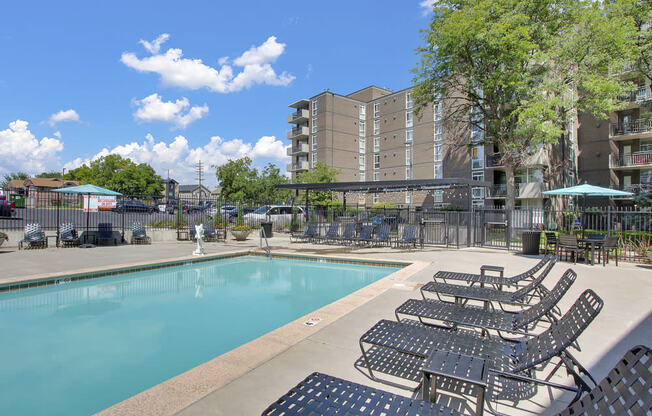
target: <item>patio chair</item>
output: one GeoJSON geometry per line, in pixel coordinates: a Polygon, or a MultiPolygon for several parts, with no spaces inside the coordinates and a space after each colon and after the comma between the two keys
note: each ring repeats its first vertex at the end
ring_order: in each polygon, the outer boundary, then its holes
{"type": "Polygon", "coordinates": [[[29,248],[48,248],[47,239],[39,223],[30,223],[25,225],[24,232],[24,238],[19,242],[18,246],[19,250],[25,248],[25,243],[27,243],[29,248]]]}
{"type": "Polygon", "coordinates": [[[366,225],[368,226],[363,226],[361,230],[359,235],[351,240],[353,244],[360,245],[367,244],[371,242],[374,229],[374,225],[366,225]]]}
{"type": "Polygon", "coordinates": [[[573,260],[576,265],[577,259],[580,253],[584,252],[586,250],[580,247],[578,243],[577,237],[575,235],[561,234],[558,236],[557,247],[558,255],[561,257],[565,251],[566,255],[566,260],[568,260],[568,255],[572,253],[573,260]]]}
{"type": "MultiPolygon", "coordinates": [[[[272,404],[263,412],[261,416],[286,416],[305,415],[310,410],[312,415],[328,415],[337,414],[360,415],[386,412],[387,416],[400,415],[460,415],[457,411],[439,404],[417,399],[412,399],[316,372],[309,376],[272,404]]],[[[557,416],[571,416],[644,415],[652,412],[652,350],[645,346],[640,345],[629,350],[604,379],[577,400],[570,403],[566,409],[560,412],[557,416]]]]}
{"type": "Polygon", "coordinates": [[[409,224],[404,226],[402,237],[396,241],[396,247],[403,246],[411,246],[416,247],[417,239],[418,241],[417,234],[418,229],[416,225],[409,224]]]}
{"type": "Polygon", "coordinates": [[[315,237],[318,233],[318,223],[314,222],[309,222],[306,228],[303,233],[291,233],[290,238],[290,242],[297,242],[301,241],[302,242],[309,241],[315,237]]]}
{"type": "Polygon", "coordinates": [[[333,239],[337,237],[339,232],[339,224],[337,223],[331,223],[324,236],[319,236],[314,239],[319,242],[328,243],[333,239]]]}
{"type": "Polygon", "coordinates": [[[602,247],[603,261],[603,266],[609,262],[609,257],[612,252],[615,258],[616,266],[618,266],[619,249],[618,245],[619,241],[619,236],[610,236],[606,238],[604,243],[602,247]]]}
{"type": "Polygon", "coordinates": [[[546,231],[545,234],[546,241],[545,246],[545,253],[548,254],[550,249],[552,249],[552,253],[555,254],[556,252],[557,239],[557,235],[555,232],[551,231],[546,231]]]}
{"type": "Polygon", "coordinates": [[[347,223],[343,232],[341,236],[338,236],[331,239],[333,243],[347,244],[348,242],[352,241],[355,236],[356,228],[356,223],[347,223]]]}
{"type": "Polygon", "coordinates": [[[449,280],[466,282],[472,285],[478,283],[481,285],[490,284],[500,287],[504,285],[509,286],[517,286],[521,281],[534,279],[534,275],[556,256],[552,255],[545,255],[534,267],[520,274],[510,277],[504,277],[486,274],[486,271],[503,271],[504,267],[485,265],[481,266],[481,274],[464,273],[447,271],[439,271],[432,277],[436,281],[439,279],[445,282],[449,280]]]}
{"type": "Polygon", "coordinates": [[[69,246],[78,246],[80,243],[80,237],[77,232],[73,223],[64,223],[60,225],[59,232],[59,242],[62,247],[69,246]]]}
{"type": "MultiPolygon", "coordinates": [[[[581,375],[591,376],[570,353],[568,347],[576,345],[578,338],[599,313],[603,306],[603,301],[592,290],[586,289],[564,315],[552,324],[542,333],[517,340],[510,340],[484,336],[478,332],[461,329],[454,331],[423,324],[416,320],[404,319],[400,321],[381,320],[361,336],[359,343],[362,355],[358,365],[366,367],[370,377],[374,380],[403,387],[406,386],[376,378],[374,371],[391,374],[410,380],[417,381],[424,361],[433,350],[443,350],[486,359],[490,374],[505,379],[545,385],[566,389],[570,388],[547,381],[564,364],[569,375],[573,377],[576,387],[571,389],[578,394],[583,390],[588,391],[589,387],[581,375]],[[533,370],[541,369],[555,357],[561,360],[543,380],[534,378],[533,370]],[[365,350],[365,345],[372,346],[365,350]]],[[[519,394],[515,391],[510,394],[519,394]]]]}
{"type": "Polygon", "coordinates": [[[424,319],[440,321],[448,328],[454,329],[459,326],[477,328],[482,329],[484,334],[489,330],[495,330],[502,338],[502,332],[525,335],[533,329],[539,321],[544,320],[552,324],[557,319],[553,312],[559,301],[563,297],[574,282],[577,276],[573,270],[568,269],[549,292],[537,303],[519,311],[492,310],[481,306],[456,304],[433,299],[409,299],[395,310],[396,319],[400,322],[400,315],[417,317],[422,324],[424,319]]]}
{"type": "Polygon", "coordinates": [[[373,246],[386,245],[390,245],[390,224],[380,224],[377,229],[376,234],[370,241],[373,246]]]}
{"type": "Polygon", "coordinates": [[[212,221],[208,220],[203,224],[204,232],[204,240],[207,241],[214,241],[218,239],[218,234],[216,230],[212,221]]]}
{"type": "Polygon", "coordinates": [[[132,226],[132,233],[131,244],[151,244],[151,239],[146,233],[145,227],[142,223],[138,222],[134,222],[132,226]]]}
{"type": "Polygon", "coordinates": [[[98,223],[98,244],[101,244],[102,241],[112,241],[113,245],[117,245],[117,239],[114,235],[111,223],[98,223]]]}
{"type": "Polygon", "coordinates": [[[550,293],[542,284],[542,283],[556,263],[557,259],[553,256],[543,270],[532,280],[526,285],[520,287],[515,291],[500,290],[490,286],[485,287],[475,286],[467,286],[438,282],[429,282],[420,288],[423,299],[427,299],[426,293],[435,293],[439,300],[444,301],[441,296],[448,297],[454,297],[456,303],[464,303],[468,300],[472,300],[485,302],[498,303],[503,311],[503,305],[529,305],[533,299],[540,299],[550,293]]]}

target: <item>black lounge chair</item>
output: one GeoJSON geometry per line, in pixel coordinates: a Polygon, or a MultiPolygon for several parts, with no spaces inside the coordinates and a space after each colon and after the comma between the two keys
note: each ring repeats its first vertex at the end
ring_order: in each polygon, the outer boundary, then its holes
{"type": "Polygon", "coordinates": [[[62,247],[69,246],[78,246],[80,243],[80,237],[75,229],[74,224],[70,223],[64,223],[60,225],[59,232],[59,243],[62,247]]]}
{"type": "Polygon", "coordinates": [[[570,353],[568,347],[576,345],[577,339],[599,313],[603,306],[603,301],[592,290],[586,289],[565,314],[542,333],[519,340],[508,340],[495,337],[486,337],[475,331],[462,329],[455,331],[423,324],[416,320],[404,319],[399,322],[387,320],[381,320],[369,330],[363,334],[359,341],[362,354],[360,365],[366,367],[371,378],[377,381],[405,387],[395,383],[376,378],[373,371],[377,371],[390,374],[400,366],[399,377],[415,380],[415,375],[419,374],[423,362],[433,350],[443,350],[486,359],[490,374],[507,379],[542,384],[562,389],[571,390],[578,394],[582,390],[590,390],[581,375],[591,376],[570,353]],[[560,364],[555,365],[551,373],[543,380],[535,379],[532,373],[535,368],[550,362],[555,357],[559,358],[573,378],[577,388],[571,388],[546,381],[560,368],[560,364]],[[366,351],[364,345],[372,346],[366,351]]]}
{"type": "Polygon", "coordinates": [[[395,310],[396,320],[400,321],[400,315],[415,316],[423,323],[423,319],[439,321],[448,328],[465,327],[480,328],[484,332],[488,330],[496,330],[502,337],[501,332],[525,335],[541,320],[545,319],[551,323],[557,319],[553,312],[560,299],[565,295],[577,277],[576,273],[572,270],[568,269],[546,296],[542,297],[539,302],[520,311],[489,310],[481,306],[469,305],[463,305],[431,299],[409,299],[395,310]]]}
{"type": "MultiPolygon", "coordinates": [[[[330,415],[342,414],[351,415],[368,415],[372,414],[401,415],[459,415],[458,411],[437,404],[417,399],[411,399],[320,373],[313,373],[266,409],[261,416],[330,415]]],[[[643,416],[652,412],[652,350],[645,346],[636,346],[626,353],[623,357],[601,382],[577,400],[570,403],[558,416],[643,416]]]]}
{"type": "Polygon", "coordinates": [[[218,234],[216,230],[215,229],[213,222],[209,220],[210,221],[206,221],[203,225],[204,231],[204,240],[207,241],[214,241],[218,239],[218,234]]]}
{"type": "Polygon", "coordinates": [[[132,226],[132,233],[131,244],[151,244],[151,239],[146,233],[145,227],[142,223],[138,222],[134,222],[132,226]]]}
{"type": "Polygon", "coordinates": [[[403,233],[401,238],[396,241],[396,247],[403,246],[411,246],[415,247],[418,239],[417,236],[417,231],[418,229],[416,225],[406,225],[403,229],[403,233]]]}
{"type": "Polygon", "coordinates": [[[103,241],[112,241],[113,245],[117,245],[117,239],[114,235],[111,223],[98,223],[98,236],[97,240],[99,245],[103,241]]]}
{"type": "Polygon", "coordinates": [[[465,282],[471,284],[478,283],[482,285],[486,284],[490,284],[498,286],[516,286],[522,281],[534,278],[534,275],[550,261],[554,256],[550,255],[546,255],[532,268],[520,274],[510,277],[504,277],[486,274],[485,271],[502,272],[505,268],[498,266],[489,266],[487,265],[481,266],[481,274],[464,273],[447,271],[438,271],[433,277],[436,282],[439,278],[445,282],[449,280],[465,282]]]}
{"type": "Polygon", "coordinates": [[[339,232],[339,224],[337,223],[331,223],[327,231],[324,236],[321,236],[315,237],[315,240],[319,242],[329,243],[330,241],[338,236],[339,232]]]}
{"type": "Polygon", "coordinates": [[[335,243],[345,244],[351,241],[352,241],[355,236],[356,229],[356,225],[353,223],[347,223],[343,232],[341,236],[338,236],[331,239],[332,242],[335,243]]]}
{"type": "Polygon", "coordinates": [[[262,416],[321,415],[363,416],[368,415],[399,416],[462,416],[462,413],[447,408],[442,405],[419,399],[412,399],[320,373],[315,372],[309,376],[262,412],[262,416]]]}
{"type": "Polygon", "coordinates": [[[39,223],[30,223],[25,226],[24,231],[24,236],[23,240],[19,241],[18,246],[19,250],[25,248],[25,244],[27,243],[29,248],[48,248],[47,239],[39,223]]]}
{"type": "Polygon", "coordinates": [[[351,240],[354,244],[358,245],[367,244],[371,242],[374,229],[374,226],[370,225],[366,225],[368,226],[363,226],[361,230],[359,235],[351,240]]]}
{"type": "Polygon", "coordinates": [[[291,233],[290,238],[291,242],[296,242],[300,241],[302,242],[309,241],[318,235],[318,224],[315,222],[309,222],[306,228],[303,233],[295,234],[297,233],[291,233]]]}
{"type": "Polygon", "coordinates": [[[448,297],[454,297],[456,303],[462,303],[468,300],[473,300],[487,302],[495,302],[502,306],[503,304],[518,305],[528,304],[534,299],[538,299],[548,294],[548,290],[541,284],[557,262],[556,257],[552,257],[544,269],[532,280],[527,285],[519,287],[517,291],[509,291],[497,289],[491,286],[484,287],[476,286],[466,286],[447,283],[435,282],[429,282],[421,287],[422,298],[426,299],[426,293],[435,293],[439,300],[444,301],[441,296],[448,297]]]}
{"type": "Polygon", "coordinates": [[[371,244],[374,246],[386,245],[390,245],[390,224],[382,224],[377,227],[376,234],[371,240],[371,244]]]}

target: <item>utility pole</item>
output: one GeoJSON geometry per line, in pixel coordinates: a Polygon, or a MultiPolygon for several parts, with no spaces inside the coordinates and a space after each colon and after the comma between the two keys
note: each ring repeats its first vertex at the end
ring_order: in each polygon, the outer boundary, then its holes
{"type": "Polygon", "coordinates": [[[197,163],[196,166],[196,170],[199,186],[199,204],[201,204],[202,188],[202,187],[203,165],[200,159],[197,163]]]}

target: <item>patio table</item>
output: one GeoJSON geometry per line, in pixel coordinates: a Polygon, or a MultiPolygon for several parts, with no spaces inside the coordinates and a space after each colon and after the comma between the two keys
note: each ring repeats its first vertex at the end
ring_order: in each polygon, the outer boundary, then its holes
{"type": "MultiPolygon", "coordinates": [[[[596,247],[600,248],[604,245],[605,241],[604,239],[588,238],[582,238],[577,241],[582,244],[586,248],[590,247],[591,253],[591,265],[595,265],[595,251],[596,247]]],[[[588,264],[588,257],[586,261],[588,264]]]]}

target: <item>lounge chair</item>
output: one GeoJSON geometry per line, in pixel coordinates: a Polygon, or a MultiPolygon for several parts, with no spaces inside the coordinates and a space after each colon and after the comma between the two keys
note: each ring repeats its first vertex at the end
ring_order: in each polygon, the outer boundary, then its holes
{"type": "Polygon", "coordinates": [[[331,223],[324,236],[321,236],[315,237],[315,240],[319,242],[329,243],[330,241],[338,236],[339,230],[339,224],[337,223],[331,223]]]}
{"type": "Polygon", "coordinates": [[[138,222],[134,222],[132,226],[132,233],[131,244],[151,244],[151,239],[146,233],[145,227],[142,223],[138,222]]]}
{"type": "Polygon", "coordinates": [[[117,239],[114,235],[111,223],[98,223],[98,244],[101,244],[102,241],[112,241],[113,245],[117,245],[117,239]]]}
{"type": "Polygon", "coordinates": [[[471,284],[479,283],[480,285],[489,284],[500,286],[515,286],[525,280],[532,280],[535,274],[549,262],[554,256],[550,255],[546,255],[532,268],[520,274],[510,277],[504,277],[486,274],[486,271],[501,272],[505,269],[500,266],[493,266],[485,265],[481,266],[481,274],[464,273],[447,271],[438,271],[433,277],[434,281],[441,280],[445,282],[449,280],[465,282],[471,284]]]}
{"type": "Polygon", "coordinates": [[[59,242],[62,247],[67,246],[76,246],[80,244],[80,237],[77,232],[73,223],[64,223],[60,225],[59,232],[59,242]]]}
{"type": "Polygon", "coordinates": [[[403,246],[411,246],[415,247],[417,242],[417,231],[418,229],[416,225],[406,225],[403,229],[403,233],[401,238],[396,241],[396,247],[403,246]]]}
{"type": "Polygon", "coordinates": [[[363,226],[361,230],[359,235],[351,240],[354,244],[358,245],[367,244],[371,242],[374,229],[374,226],[370,225],[366,225],[368,226],[363,226]]]}
{"type": "Polygon", "coordinates": [[[207,241],[214,241],[218,239],[218,234],[216,230],[212,221],[208,220],[203,224],[204,232],[204,240],[207,241]]]}
{"type": "MultiPolygon", "coordinates": [[[[341,414],[354,415],[385,414],[389,416],[397,415],[421,415],[456,416],[460,414],[456,410],[424,400],[408,398],[320,373],[315,372],[309,376],[272,404],[263,412],[261,416],[332,415],[341,414]]],[[[639,345],[629,350],[602,381],[598,383],[588,392],[569,404],[567,408],[556,416],[600,416],[643,415],[652,413],[652,350],[648,347],[639,345]]]]}
{"type": "Polygon", "coordinates": [[[338,236],[331,239],[332,242],[336,243],[345,244],[351,241],[352,241],[355,236],[356,229],[356,225],[353,223],[347,223],[343,232],[341,236],[338,236]]]}
{"type": "Polygon", "coordinates": [[[314,222],[309,222],[306,228],[303,233],[292,233],[290,236],[290,242],[296,242],[300,241],[302,242],[309,241],[318,235],[318,223],[314,222]]]}
{"type": "MultiPolygon", "coordinates": [[[[414,379],[414,374],[419,374],[423,362],[433,350],[443,350],[473,356],[486,358],[489,372],[502,378],[514,379],[533,383],[546,384],[562,388],[558,385],[532,377],[532,370],[558,356],[574,380],[577,387],[586,390],[587,386],[580,374],[589,374],[572,356],[567,348],[576,344],[577,339],[599,313],[603,306],[603,302],[592,290],[587,289],[579,297],[566,313],[543,332],[539,334],[519,340],[508,340],[495,337],[486,337],[475,331],[460,329],[456,331],[425,325],[416,320],[404,319],[399,322],[387,320],[381,320],[361,336],[359,343],[362,353],[361,365],[366,367],[372,380],[390,383],[375,377],[374,371],[389,373],[399,365],[401,378],[414,379]],[[372,346],[366,351],[364,345],[372,346]]],[[[559,369],[560,365],[555,365],[547,380],[559,369]]]]}
{"type": "Polygon", "coordinates": [[[370,241],[373,246],[386,245],[390,245],[390,225],[383,223],[377,227],[376,234],[370,241]]]}
{"type": "Polygon", "coordinates": [[[25,226],[24,231],[24,238],[19,242],[18,246],[19,250],[25,248],[25,243],[27,243],[29,248],[48,248],[47,239],[39,223],[30,223],[25,226]]]}
{"type": "Polygon", "coordinates": [[[561,257],[565,251],[566,255],[566,260],[568,260],[568,255],[571,254],[574,262],[576,265],[579,254],[586,251],[584,248],[579,247],[577,236],[573,235],[563,234],[558,235],[557,248],[557,254],[561,257]]]}
{"type": "Polygon", "coordinates": [[[463,305],[431,299],[409,299],[395,310],[396,319],[400,322],[400,315],[412,316],[417,317],[422,324],[424,319],[440,321],[447,326],[452,324],[452,329],[459,326],[477,328],[482,329],[484,333],[488,330],[496,330],[499,334],[506,332],[525,335],[541,320],[545,318],[551,323],[557,319],[552,311],[574,282],[577,275],[573,270],[568,269],[553,288],[537,303],[519,311],[490,310],[481,306],[469,305],[463,305]]]}

